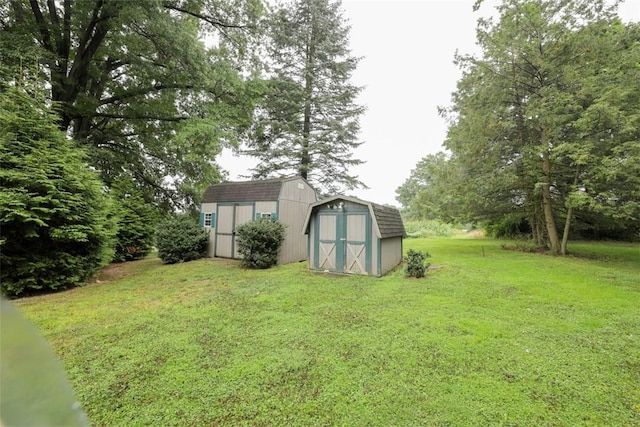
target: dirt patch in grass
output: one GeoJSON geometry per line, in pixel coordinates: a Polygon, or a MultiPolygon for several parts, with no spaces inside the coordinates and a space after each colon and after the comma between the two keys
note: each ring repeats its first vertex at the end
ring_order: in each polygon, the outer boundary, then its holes
{"type": "Polygon", "coordinates": [[[504,244],[500,246],[503,250],[523,252],[527,253],[531,253],[548,254],[549,252],[548,248],[525,244],[514,244],[510,245],[504,244]]]}
{"type": "Polygon", "coordinates": [[[89,282],[91,284],[97,284],[106,282],[110,282],[122,279],[131,275],[131,266],[132,262],[123,262],[121,263],[113,263],[106,266],[99,271],[89,282]]]}

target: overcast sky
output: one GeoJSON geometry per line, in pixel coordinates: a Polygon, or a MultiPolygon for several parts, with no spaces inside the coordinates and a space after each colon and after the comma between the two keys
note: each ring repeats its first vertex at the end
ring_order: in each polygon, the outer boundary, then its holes
{"type": "MultiPolygon", "coordinates": [[[[361,119],[361,140],[365,142],[355,153],[355,157],[367,162],[353,171],[370,189],[356,190],[348,194],[373,202],[400,206],[395,199],[395,189],[405,181],[416,164],[425,155],[441,151],[447,128],[445,121],[438,115],[437,106],[447,106],[461,73],[453,63],[454,53],[476,53],[475,30],[477,17],[490,15],[496,2],[487,0],[479,12],[472,12],[473,0],[423,0],[403,1],[375,0],[343,0],[344,17],[351,23],[350,46],[354,56],[363,57],[352,79],[353,84],[365,87],[357,101],[368,109],[361,119]]],[[[255,162],[243,157],[235,157],[226,151],[218,162],[228,171],[230,180],[238,180],[240,175],[246,175],[255,162]]],[[[625,21],[640,21],[640,0],[627,0],[620,9],[620,14],[625,21]]]]}

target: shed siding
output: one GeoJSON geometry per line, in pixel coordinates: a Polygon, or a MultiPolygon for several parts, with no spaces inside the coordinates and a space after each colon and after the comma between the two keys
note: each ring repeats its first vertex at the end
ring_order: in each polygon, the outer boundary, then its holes
{"type": "MultiPolygon", "coordinates": [[[[216,230],[215,226],[217,226],[217,220],[213,227],[203,227],[209,234],[209,241],[207,249],[207,257],[213,257],[215,249],[215,234],[216,230]]],[[[201,208],[201,212],[207,214],[205,213],[216,214],[217,212],[217,203],[202,203],[201,208]]]]}
{"type": "Polygon", "coordinates": [[[280,200],[278,208],[278,219],[283,223],[287,225],[285,232],[285,239],[281,248],[278,260],[279,264],[302,261],[306,259],[307,253],[307,236],[301,233],[309,203],[287,200],[280,200]]]}
{"type": "Polygon", "coordinates": [[[317,218],[316,216],[311,216],[310,221],[309,230],[307,244],[307,249],[308,249],[307,253],[308,269],[315,269],[315,246],[314,242],[316,241],[315,223],[317,218]]]}
{"type": "Polygon", "coordinates": [[[283,182],[279,198],[280,201],[286,200],[298,202],[308,205],[317,201],[316,193],[303,179],[297,178],[299,179],[294,179],[283,182]]]}
{"type": "Polygon", "coordinates": [[[263,201],[259,202],[255,202],[255,210],[256,214],[259,213],[277,213],[278,208],[278,204],[277,201],[263,201]]]}
{"type": "Polygon", "coordinates": [[[381,240],[380,251],[381,249],[381,274],[383,275],[401,263],[402,259],[402,236],[392,237],[381,240]]]}

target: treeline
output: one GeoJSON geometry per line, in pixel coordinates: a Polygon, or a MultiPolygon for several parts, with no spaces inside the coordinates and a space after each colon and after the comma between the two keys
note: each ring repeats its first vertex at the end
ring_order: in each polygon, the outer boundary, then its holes
{"type": "Polygon", "coordinates": [[[321,191],[346,190],[365,186],[348,168],[361,162],[352,157],[352,150],[360,144],[358,118],[363,109],[354,102],[360,89],[349,82],[358,61],[348,50],[349,27],[343,18],[339,0],[298,0],[274,6],[260,0],[140,0],[34,1],[10,0],[0,7],[0,284],[5,294],[16,295],[45,289],[59,289],[82,283],[106,262],[135,259],[146,255],[153,247],[157,222],[176,212],[195,213],[204,187],[227,178],[217,159],[224,147],[256,156],[259,165],[246,177],[261,178],[295,174],[305,177],[321,191]]]}
{"type": "Polygon", "coordinates": [[[638,23],[624,23],[617,17],[616,6],[604,1],[505,0],[498,9],[499,18],[478,20],[477,42],[482,50],[479,56],[457,55],[455,60],[463,72],[449,107],[440,110],[450,125],[444,145],[447,151],[421,159],[405,183],[397,189],[397,197],[411,218],[437,218],[445,221],[482,224],[496,236],[529,235],[539,246],[547,246],[553,254],[566,254],[569,238],[601,238],[638,239],[640,231],[640,30],[638,23]]]}

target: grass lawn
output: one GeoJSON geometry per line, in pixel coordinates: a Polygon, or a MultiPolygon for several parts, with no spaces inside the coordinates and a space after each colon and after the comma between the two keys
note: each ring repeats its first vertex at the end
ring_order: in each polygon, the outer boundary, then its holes
{"type": "Polygon", "coordinates": [[[243,270],[234,262],[212,259],[165,267],[156,257],[109,268],[101,282],[66,292],[14,301],[19,310],[42,331],[63,363],[74,389],[93,424],[106,426],[235,425],[375,425],[631,426],[640,424],[640,254],[638,245],[573,243],[569,248],[582,257],[554,258],[550,256],[501,250],[499,241],[484,239],[407,239],[404,247],[430,251],[430,262],[439,267],[422,280],[406,279],[401,269],[383,278],[327,275],[307,271],[305,262],[259,271],[243,270]]]}

